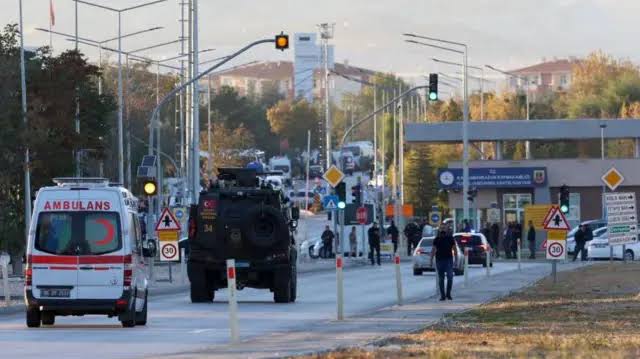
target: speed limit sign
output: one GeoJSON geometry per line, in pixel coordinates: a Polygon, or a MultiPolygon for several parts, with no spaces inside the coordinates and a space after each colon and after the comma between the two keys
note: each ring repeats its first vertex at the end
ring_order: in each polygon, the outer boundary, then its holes
{"type": "Polygon", "coordinates": [[[551,260],[562,260],[566,259],[566,240],[547,240],[546,253],[546,259],[551,260]]]}
{"type": "Polygon", "coordinates": [[[162,241],[160,249],[160,257],[161,261],[179,261],[178,241],[162,241]]]}

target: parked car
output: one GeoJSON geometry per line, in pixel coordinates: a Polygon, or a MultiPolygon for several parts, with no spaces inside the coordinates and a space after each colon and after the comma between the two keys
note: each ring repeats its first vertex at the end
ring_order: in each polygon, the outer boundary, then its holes
{"type": "MultiPolygon", "coordinates": [[[[425,271],[435,271],[435,258],[432,266],[430,259],[435,236],[430,237],[423,237],[414,251],[412,256],[413,266],[413,271],[414,275],[419,276],[425,271]]],[[[456,243],[457,251],[457,258],[454,259],[454,275],[460,275],[464,274],[464,255],[457,241],[456,243]]]]}
{"type": "MultiPolygon", "coordinates": [[[[491,252],[491,247],[488,241],[482,233],[455,233],[454,238],[458,244],[463,250],[468,247],[469,257],[469,264],[482,264],[485,268],[487,264],[487,256],[491,252]]],[[[492,259],[491,258],[489,264],[492,268],[493,264],[492,259]]]]}
{"type": "Polygon", "coordinates": [[[341,155],[342,166],[344,173],[349,174],[347,175],[352,175],[353,173],[356,169],[356,165],[354,157],[352,153],[350,152],[342,152],[341,155]]]}
{"type": "MultiPolygon", "coordinates": [[[[579,226],[575,226],[572,230],[568,232],[566,237],[567,239],[567,253],[572,255],[575,251],[575,240],[574,238],[575,234],[579,228],[579,226]]],[[[580,223],[589,227],[594,234],[595,239],[595,231],[600,228],[608,226],[606,220],[600,219],[596,220],[591,220],[580,223]]]]}
{"type": "MultiPolygon", "coordinates": [[[[610,256],[610,249],[611,247],[608,242],[608,227],[603,227],[594,231],[594,239],[588,242],[587,243],[587,258],[591,260],[608,260],[610,256]]],[[[640,255],[640,244],[635,243],[626,245],[624,255],[626,260],[631,261],[638,258],[640,255]]],[[[613,246],[613,258],[623,260],[622,245],[613,246]]]]}

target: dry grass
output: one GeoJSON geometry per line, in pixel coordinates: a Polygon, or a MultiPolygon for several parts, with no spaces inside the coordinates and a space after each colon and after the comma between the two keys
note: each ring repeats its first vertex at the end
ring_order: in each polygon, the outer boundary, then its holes
{"type": "Polygon", "coordinates": [[[439,323],[422,331],[392,338],[365,349],[348,349],[310,357],[316,359],[373,358],[585,358],[640,358],[640,264],[614,264],[611,268],[606,262],[566,273],[560,273],[558,283],[554,286],[549,278],[527,289],[464,313],[449,316],[439,323]]]}

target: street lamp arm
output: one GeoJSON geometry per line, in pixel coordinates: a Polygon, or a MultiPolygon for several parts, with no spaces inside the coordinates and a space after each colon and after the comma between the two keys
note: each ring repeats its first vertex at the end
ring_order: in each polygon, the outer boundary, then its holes
{"type": "Polygon", "coordinates": [[[135,53],[144,51],[161,47],[169,45],[183,41],[178,39],[179,40],[174,40],[149,46],[142,48],[137,49],[128,51],[129,54],[133,54],[135,53]]]}
{"type": "MultiPolygon", "coordinates": [[[[75,39],[74,35],[72,35],[64,33],[46,29],[37,27],[39,28],[35,28],[35,30],[36,30],[53,34],[57,35],[64,36],[71,38],[74,38],[74,42],[75,40],[75,39]]],[[[82,37],[78,37],[78,39],[97,44],[101,43],[100,42],[87,38],[82,37]]]]}
{"type": "Polygon", "coordinates": [[[343,135],[342,140],[341,138],[339,149],[343,146],[346,139],[355,128],[374,117],[374,116],[404,97],[410,93],[420,89],[426,88],[430,87],[427,85],[420,86],[416,86],[405,91],[400,94],[396,97],[392,99],[381,107],[379,107],[362,119],[356,122],[347,129],[343,135]]]}
{"type": "Polygon", "coordinates": [[[462,51],[442,46],[431,44],[426,43],[413,40],[405,40],[405,42],[426,46],[443,50],[453,52],[459,54],[464,54],[464,51],[462,51]]]}
{"type": "MultiPolygon", "coordinates": [[[[137,55],[133,55],[128,52],[124,51],[119,51],[115,49],[92,43],[81,41],[77,42],[85,45],[99,48],[103,50],[109,51],[111,52],[120,53],[124,55],[129,56],[130,59],[140,61],[152,63],[158,63],[155,60],[141,56],[137,55]]],[[[159,66],[176,70],[179,70],[179,68],[172,66],[160,63],[159,66]]],[[[67,41],[71,41],[75,42],[75,39],[67,39],[67,41]]]]}
{"type": "Polygon", "coordinates": [[[507,71],[501,70],[490,65],[485,65],[485,67],[508,76],[514,77],[524,81],[524,79],[523,77],[512,73],[507,71]]]}
{"type": "MultiPolygon", "coordinates": [[[[169,160],[176,170],[177,172],[179,169],[179,167],[177,165],[175,160],[170,156],[164,152],[162,151],[160,151],[160,155],[164,156],[165,157],[169,160]]],[[[146,147],[150,147],[149,144],[144,141],[136,136],[135,135],[131,135],[131,139],[132,138],[136,141],[142,144],[146,147]]]]}
{"type": "Polygon", "coordinates": [[[463,43],[442,39],[413,34],[411,33],[405,33],[402,35],[406,36],[411,37],[424,39],[434,41],[450,44],[464,47],[466,50],[467,46],[467,45],[463,43]]]}
{"type": "MultiPolygon", "coordinates": [[[[454,62],[450,61],[443,60],[436,58],[431,58],[434,62],[446,64],[456,66],[464,66],[464,64],[454,62]]],[[[468,68],[470,68],[482,71],[483,70],[482,67],[467,65],[468,68]]]]}
{"type": "MultiPolygon", "coordinates": [[[[150,119],[150,128],[149,135],[151,140],[153,129],[152,131],[154,121],[157,117],[160,109],[165,103],[171,99],[178,93],[184,89],[207,75],[211,72],[220,67],[249,49],[257,45],[265,43],[275,43],[275,38],[265,39],[255,41],[249,44],[232,54],[228,56],[208,69],[186,82],[170,91],[155,107],[152,112],[150,119]]],[[[149,154],[152,154],[152,149],[150,146],[149,150],[149,154]]],[[[151,141],[149,141],[150,145],[151,141]]]]}
{"type": "MultiPolygon", "coordinates": [[[[164,29],[164,27],[162,26],[156,26],[158,27],[153,27],[148,29],[142,30],[141,30],[127,34],[120,36],[120,38],[125,38],[153,31],[158,30],[164,29]]],[[[104,40],[103,40],[98,43],[105,43],[117,40],[118,38],[119,37],[114,37],[104,40]]]]}
{"type": "Polygon", "coordinates": [[[168,1],[166,0],[155,0],[157,1],[153,1],[141,4],[126,8],[121,9],[120,12],[124,12],[135,9],[152,5],[163,2],[168,1]]]}

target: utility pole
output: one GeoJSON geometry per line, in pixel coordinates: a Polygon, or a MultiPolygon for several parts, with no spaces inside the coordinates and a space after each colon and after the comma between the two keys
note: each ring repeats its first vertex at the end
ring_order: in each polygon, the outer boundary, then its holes
{"type": "MultiPolygon", "coordinates": [[[[200,168],[199,161],[200,157],[199,114],[199,100],[200,94],[198,81],[193,84],[192,96],[193,108],[193,118],[192,122],[193,132],[193,164],[192,193],[192,204],[197,204],[200,188],[200,168]]],[[[198,67],[199,63],[198,59],[199,57],[198,30],[198,0],[192,0],[193,10],[193,31],[192,35],[193,49],[193,76],[196,77],[199,75],[198,67]]]]}
{"type": "MultiPolygon", "coordinates": [[[[26,83],[26,75],[24,49],[23,13],[22,9],[23,7],[22,0],[18,0],[19,4],[19,23],[20,43],[20,67],[21,89],[21,104],[23,121],[26,128],[28,124],[27,111],[27,99],[26,94],[27,90],[26,83]]],[[[28,238],[31,216],[31,193],[30,170],[30,157],[29,148],[26,146],[24,156],[24,198],[25,238],[25,244],[28,240],[28,238]]]]}
{"type": "Polygon", "coordinates": [[[211,74],[209,74],[207,78],[207,149],[208,153],[207,160],[207,168],[208,178],[211,179],[213,173],[212,169],[213,165],[212,156],[212,140],[211,135],[212,137],[211,128],[211,74]]]}
{"type": "Polygon", "coordinates": [[[328,43],[329,39],[333,38],[334,28],[334,24],[324,23],[318,25],[322,41],[323,49],[324,80],[325,88],[325,122],[326,164],[325,169],[327,169],[331,166],[332,160],[331,133],[332,123],[330,115],[330,100],[329,77],[329,56],[328,43]]]}

